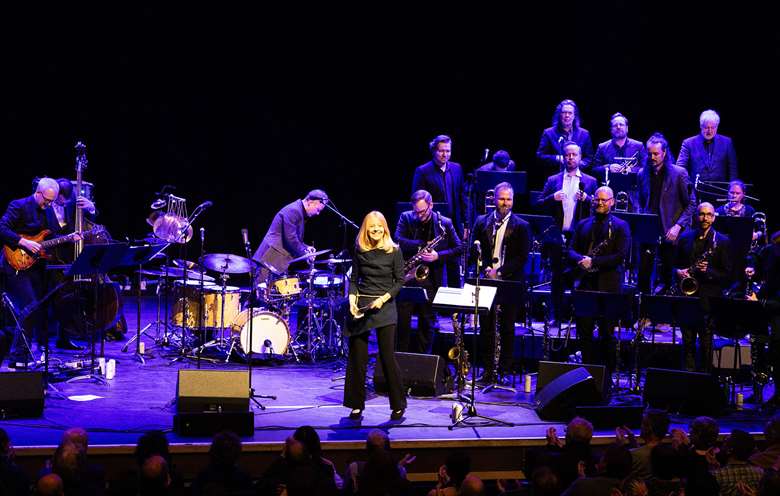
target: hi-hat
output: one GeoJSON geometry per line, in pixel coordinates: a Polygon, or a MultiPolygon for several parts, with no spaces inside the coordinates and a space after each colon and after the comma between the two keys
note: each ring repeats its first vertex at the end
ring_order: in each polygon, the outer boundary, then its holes
{"type": "Polygon", "coordinates": [[[199,263],[211,270],[222,273],[247,273],[252,271],[258,264],[254,261],[244,257],[230,254],[209,254],[199,258],[199,263]]]}
{"type": "Polygon", "coordinates": [[[186,218],[171,213],[167,213],[157,218],[154,222],[153,227],[153,231],[156,237],[170,243],[176,243],[183,244],[187,242],[192,238],[193,232],[192,226],[186,218]]]}
{"type": "Polygon", "coordinates": [[[316,252],[307,253],[299,257],[292,259],[289,263],[291,264],[300,261],[315,257],[333,251],[330,249],[323,249],[325,250],[314,251],[316,252]]]}

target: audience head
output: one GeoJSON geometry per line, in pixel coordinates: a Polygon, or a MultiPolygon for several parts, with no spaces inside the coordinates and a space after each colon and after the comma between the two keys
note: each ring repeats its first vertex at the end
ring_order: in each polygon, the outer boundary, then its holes
{"type": "Polygon", "coordinates": [[[660,441],[667,435],[670,422],[668,413],[662,410],[654,409],[647,409],[644,414],[641,425],[641,437],[647,441],[654,439],[660,441]]]}
{"type": "Polygon", "coordinates": [[[774,496],[780,493],[780,472],[773,470],[766,470],[759,484],[759,489],[758,496],[774,496]]]}
{"type": "Polygon", "coordinates": [[[473,474],[468,474],[465,478],[461,486],[461,491],[460,489],[459,495],[464,496],[482,496],[486,494],[484,484],[482,480],[477,476],[473,474]]]}
{"type": "Polygon", "coordinates": [[[382,450],[373,450],[369,456],[359,480],[358,485],[360,489],[360,494],[375,495],[390,495],[402,493],[402,490],[408,483],[401,475],[397,464],[389,452],[382,450]]]}
{"type": "Polygon", "coordinates": [[[141,467],[141,474],[139,486],[139,494],[144,495],[148,495],[163,494],[169,486],[171,482],[167,461],[162,456],[158,455],[152,455],[144,461],[141,467]]]}
{"type": "Polygon", "coordinates": [[[310,426],[301,426],[287,439],[286,446],[286,453],[295,461],[319,460],[321,456],[321,449],[320,438],[314,429],[310,426]]]}
{"type": "Polygon", "coordinates": [[[69,442],[64,442],[55,450],[52,467],[52,471],[58,475],[64,480],[70,480],[78,478],[78,474],[81,466],[82,454],[77,446],[69,442]]]}
{"type": "Polygon", "coordinates": [[[652,449],[651,454],[651,461],[652,475],[657,478],[663,480],[671,480],[680,478],[683,474],[685,462],[680,452],[675,449],[669,444],[659,444],[652,449]]]}
{"type": "Polygon", "coordinates": [[[632,466],[632,457],[630,451],[623,445],[612,444],[604,451],[601,462],[603,469],[603,474],[607,477],[619,479],[624,479],[630,474],[632,466]]]}
{"type": "Polygon", "coordinates": [[[571,420],[567,426],[566,433],[566,439],[567,443],[571,443],[590,444],[593,433],[593,425],[585,419],[580,417],[576,417],[571,420]]]}
{"type": "Polygon", "coordinates": [[[369,452],[378,451],[390,451],[390,442],[389,437],[386,432],[379,429],[373,429],[367,434],[366,444],[366,448],[369,452]]]}
{"type": "Polygon", "coordinates": [[[691,424],[689,434],[692,446],[698,450],[706,450],[714,446],[719,434],[719,427],[716,421],[709,417],[702,416],[695,418],[691,424]]]}
{"type": "Polygon", "coordinates": [[[136,462],[139,467],[152,455],[157,455],[161,456],[170,464],[169,444],[166,436],[162,431],[154,430],[143,434],[139,439],[135,451],[136,462]]]}
{"type": "Polygon", "coordinates": [[[86,455],[88,448],[88,438],[87,431],[80,427],[75,427],[66,430],[63,434],[62,441],[63,444],[67,443],[71,443],[78,448],[82,455],[86,455]]]}
{"type": "Polygon", "coordinates": [[[219,468],[226,469],[234,467],[237,463],[242,451],[242,446],[240,438],[234,433],[230,431],[223,431],[215,435],[209,450],[210,462],[212,466],[219,468]]]}
{"type": "Polygon", "coordinates": [[[559,495],[561,491],[560,485],[560,481],[556,473],[549,466],[542,466],[535,469],[532,474],[532,486],[534,489],[534,495],[547,496],[559,495]]]}
{"type": "Polygon", "coordinates": [[[62,478],[56,474],[50,473],[41,477],[36,484],[36,495],[41,496],[64,496],[64,486],[62,478]]]}
{"type": "Polygon", "coordinates": [[[780,414],[776,414],[769,420],[765,426],[764,431],[767,446],[772,446],[780,443],[780,414]]]}
{"type": "Polygon", "coordinates": [[[455,486],[459,488],[467,475],[471,470],[471,461],[470,457],[466,452],[460,451],[453,451],[446,457],[445,464],[447,474],[455,486]]]}
{"type": "Polygon", "coordinates": [[[649,492],[647,485],[644,480],[633,478],[627,478],[622,481],[618,488],[620,496],[648,496],[649,492]]]}
{"type": "Polygon", "coordinates": [[[729,457],[739,461],[747,461],[754,451],[755,449],[755,440],[753,436],[744,430],[734,429],[725,442],[725,449],[729,457]]]}

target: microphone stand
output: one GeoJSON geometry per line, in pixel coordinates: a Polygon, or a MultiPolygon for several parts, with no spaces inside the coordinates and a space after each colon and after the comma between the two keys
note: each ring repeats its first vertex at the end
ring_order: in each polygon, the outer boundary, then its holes
{"type": "MultiPolygon", "coordinates": [[[[472,334],[473,340],[472,347],[473,357],[472,362],[471,393],[469,398],[467,395],[467,404],[463,414],[460,418],[454,419],[452,424],[447,428],[452,431],[455,427],[466,426],[474,426],[467,423],[467,420],[471,418],[479,418],[488,421],[488,423],[480,426],[485,426],[492,422],[501,425],[513,427],[513,423],[490,417],[478,414],[476,407],[476,380],[477,368],[476,364],[477,358],[479,337],[476,332],[472,334]]],[[[481,248],[477,250],[476,271],[476,282],[474,290],[474,326],[475,332],[479,322],[479,312],[480,278],[482,262],[481,248]]]]}

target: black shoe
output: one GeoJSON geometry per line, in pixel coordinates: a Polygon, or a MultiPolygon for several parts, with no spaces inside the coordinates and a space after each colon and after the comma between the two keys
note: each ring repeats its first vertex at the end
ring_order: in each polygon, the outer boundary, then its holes
{"type": "Polygon", "coordinates": [[[71,341],[70,339],[64,338],[59,338],[56,343],[56,347],[60,349],[77,351],[79,350],[83,350],[84,348],[71,341]]]}
{"type": "Polygon", "coordinates": [[[390,419],[395,421],[400,420],[404,417],[405,409],[402,409],[398,410],[393,410],[391,413],[390,419]]]}
{"type": "Polygon", "coordinates": [[[362,417],[362,409],[354,409],[350,412],[349,417],[349,419],[354,420],[360,420],[362,417]]]}

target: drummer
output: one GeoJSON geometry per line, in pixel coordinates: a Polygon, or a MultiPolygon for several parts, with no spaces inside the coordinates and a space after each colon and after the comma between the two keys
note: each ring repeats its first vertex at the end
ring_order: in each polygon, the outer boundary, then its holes
{"type": "Polygon", "coordinates": [[[328,202],[328,195],[322,190],[316,189],[309,192],[304,199],[295,201],[283,207],[275,216],[257,251],[253,254],[253,259],[261,264],[259,272],[260,281],[267,281],[271,274],[282,274],[286,272],[291,260],[315,251],[315,247],[306,245],[303,240],[305,221],[309,218],[320,214],[328,202]]]}

